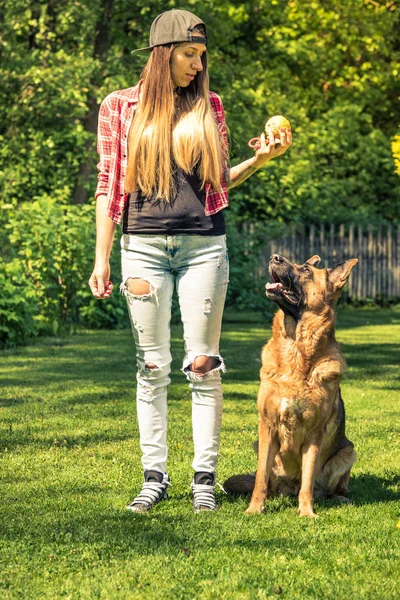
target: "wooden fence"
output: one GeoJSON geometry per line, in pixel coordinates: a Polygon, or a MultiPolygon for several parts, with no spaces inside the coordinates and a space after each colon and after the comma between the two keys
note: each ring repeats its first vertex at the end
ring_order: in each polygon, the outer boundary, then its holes
{"type": "MultiPolygon", "coordinates": [[[[400,224],[394,227],[390,225],[364,228],[360,225],[332,225],[328,227],[311,225],[310,227],[294,227],[289,229],[277,239],[269,240],[261,254],[261,262],[259,273],[261,277],[268,278],[268,265],[270,254],[277,253],[300,265],[314,254],[319,255],[322,259],[320,266],[331,267],[338,263],[351,258],[358,258],[359,262],[353,270],[348,283],[348,293],[350,297],[358,299],[369,298],[387,298],[400,297],[400,224]]],[[[251,224],[248,228],[250,235],[252,228],[251,224]]]]}

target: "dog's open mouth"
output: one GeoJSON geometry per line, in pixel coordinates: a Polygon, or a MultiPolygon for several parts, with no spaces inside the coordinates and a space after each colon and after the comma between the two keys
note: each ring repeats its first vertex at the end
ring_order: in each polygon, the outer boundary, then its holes
{"type": "Polygon", "coordinates": [[[298,296],[292,288],[292,283],[290,278],[286,276],[280,276],[272,269],[270,269],[271,275],[273,282],[271,283],[268,282],[265,287],[267,295],[271,294],[273,296],[277,294],[282,296],[291,304],[298,304],[299,300],[298,296]]]}

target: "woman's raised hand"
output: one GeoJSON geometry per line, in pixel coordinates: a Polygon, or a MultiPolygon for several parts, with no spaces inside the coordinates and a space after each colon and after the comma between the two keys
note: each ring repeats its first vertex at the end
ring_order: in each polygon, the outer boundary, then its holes
{"type": "Polygon", "coordinates": [[[109,262],[105,263],[99,264],[96,263],[93,271],[88,283],[92,293],[96,298],[100,299],[104,299],[110,297],[113,289],[113,284],[110,280],[110,266],[109,262]]]}
{"type": "Polygon", "coordinates": [[[258,168],[263,166],[272,159],[285,153],[292,143],[292,135],[290,129],[280,129],[278,138],[271,128],[267,128],[268,139],[265,133],[262,133],[259,138],[259,143],[257,143],[254,157],[255,161],[254,165],[258,168]]]}

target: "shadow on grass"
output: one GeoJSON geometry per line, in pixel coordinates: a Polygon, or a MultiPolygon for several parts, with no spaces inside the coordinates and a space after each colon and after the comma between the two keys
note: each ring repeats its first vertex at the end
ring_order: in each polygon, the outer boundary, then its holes
{"type": "Polygon", "coordinates": [[[369,308],[359,308],[355,309],[351,308],[341,307],[337,311],[337,329],[349,329],[370,326],[379,326],[400,324],[400,307],[396,307],[385,309],[375,307],[371,309],[369,308]]]}
{"type": "MultiPolygon", "coordinates": [[[[365,308],[360,307],[355,309],[352,307],[340,306],[337,310],[337,329],[357,328],[372,325],[385,325],[400,324],[400,306],[397,306],[383,309],[379,307],[365,308]]],[[[225,308],[223,324],[228,328],[233,324],[242,328],[243,326],[270,327],[272,322],[273,316],[266,315],[260,312],[239,312],[230,308],[225,308]]]]}
{"type": "MultiPolygon", "coordinates": [[[[30,510],[24,515],[16,515],[12,521],[1,523],[0,530],[3,540],[17,542],[21,541],[36,548],[52,546],[56,552],[66,556],[72,544],[75,548],[88,546],[101,552],[101,560],[139,556],[158,556],[166,555],[170,559],[174,553],[212,549],[232,545],[242,544],[244,539],[229,543],[223,533],[225,525],[223,512],[209,513],[194,515],[191,506],[191,500],[189,496],[166,501],[149,513],[137,514],[127,511],[124,506],[108,509],[96,502],[96,497],[105,492],[101,487],[91,485],[81,489],[77,488],[63,494],[64,504],[68,504],[68,496],[72,496],[68,511],[63,507],[60,511],[55,502],[56,494],[60,495],[61,489],[46,488],[46,501],[34,514],[30,510]],[[90,494],[93,502],[89,509],[87,505],[80,508],[76,502],[76,495],[90,494]]],[[[273,548],[289,541],[275,537],[263,540],[263,545],[273,548]]],[[[238,518],[246,519],[240,510],[238,518]]],[[[31,501],[36,502],[33,494],[31,501]]]]}
{"type": "Polygon", "coordinates": [[[353,504],[358,505],[370,504],[400,500],[400,475],[396,473],[388,474],[384,477],[380,477],[375,475],[366,473],[351,477],[349,486],[351,499],[353,504]]]}
{"type": "Polygon", "coordinates": [[[66,434],[63,430],[49,435],[39,433],[19,432],[13,433],[7,432],[3,432],[0,441],[0,453],[6,448],[8,452],[25,447],[42,449],[62,448],[66,450],[73,450],[77,448],[88,448],[109,443],[123,442],[129,440],[136,440],[136,437],[131,428],[126,431],[118,431],[114,430],[100,431],[96,433],[81,433],[76,435],[66,434]]]}
{"type": "MultiPolygon", "coordinates": [[[[107,492],[102,485],[89,484],[82,486],[48,486],[37,493],[32,493],[25,511],[15,513],[12,520],[4,520],[1,526],[3,540],[19,541],[39,547],[53,547],[55,552],[65,554],[72,544],[76,548],[89,546],[100,552],[102,559],[137,556],[165,555],[169,557],[175,553],[193,554],[197,551],[229,546],[241,546],[271,548],[293,548],[292,540],[285,537],[267,537],[254,540],[254,532],[246,524],[249,517],[243,514],[251,495],[235,496],[218,495],[222,508],[220,513],[192,516],[189,494],[180,495],[159,505],[155,511],[138,515],[126,511],[124,506],[106,508],[103,501],[97,499],[104,498],[107,492]],[[224,505],[231,505],[230,511],[236,510],[232,505],[237,505],[237,526],[244,535],[230,541],[230,531],[224,532],[225,524],[223,511],[224,505]],[[77,503],[77,496],[84,500],[83,504],[77,503]],[[62,498],[62,504],[58,503],[57,498],[62,498]],[[206,531],[211,527],[211,535],[206,531]]],[[[382,478],[368,473],[354,477],[351,482],[351,500],[354,507],[369,504],[390,502],[400,499],[398,488],[399,476],[393,473],[382,478]]],[[[298,505],[297,498],[273,498],[266,505],[265,516],[276,514],[289,510],[295,515],[298,505]]],[[[328,500],[315,501],[316,508],[337,508],[338,504],[328,500]]],[[[268,518],[259,520],[259,525],[262,530],[268,526],[268,518]]],[[[111,501],[115,500],[114,492],[111,501]]]]}
{"type": "Polygon", "coordinates": [[[369,374],[377,372],[385,377],[383,370],[386,365],[398,365],[400,362],[400,345],[392,343],[364,344],[355,344],[341,343],[340,347],[343,354],[349,367],[354,367],[369,374]]]}
{"type": "MultiPolygon", "coordinates": [[[[379,307],[365,308],[360,307],[356,309],[342,305],[337,308],[337,321],[339,329],[346,328],[353,328],[363,327],[371,325],[389,325],[397,323],[400,324],[400,306],[396,306],[383,309],[379,307]]],[[[273,316],[266,315],[261,312],[239,312],[230,307],[226,307],[224,313],[224,323],[228,327],[232,324],[243,326],[243,325],[252,326],[270,327],[273,316]]]]}
{"type": "MultiPolygon", "coordinates": [[[[107,384],[107,390],[116,385],[132,389],[135,378],[135,361],[128,351],[131,346],[131,341],[128,337],[121,339],[120,335],[114,337],[115,332],[110,333],[110,343],[108,347],[96,348],[96,335],[71,337],[72,343],[60,347],[55,355],[49,355],[47,345],[35,347],[34,355],[30,355],[27,361],[13,356],[6,356],[12,369],[2,378],[2,385],[9,388],[18,387],[50,390],[66,380],[71,386],[81,381],[98,385],[107,384]]],[[[259,359],[261,348],[266,341],[251,339],[238,339],[222,340],[222,351],[229,371],[223,378],[226,383],[238,381],[244,384],[259,382],[259,359]]],[[[341,343],[341,348],[348,365],[360,371],[360,376],[371,375],[384,378],[385,365],[395,365],[400,363],[400,346],[393,343],[385,343],[341,343]]],[[[178,372],[182,362],[183,352],[180,344],[172,343],[173,371],[178,372]]],[[[15,397],[0,400],[1,407],[23,404],[22,400],[15,397]]],[[[90,402],[97,402],[94,397],[90,402]]]]}
{"type": "MultiPolygon", "coordinates": [[[[400,500],[400,475],[395,472],[384,477],[380,477],[372,474],[363,474],[351,477],[348,496],[353,506],[360,506],[368,504],[382,503],[400,500]]],[[[268,507],[268,512],[278,512],[289,507],[297,506],[297,496],[291,497],[277,497],[270,500],[268,507]]],[[[244,499],[249,502],[251,497],[251,493],[226,496],[224,501],[231,504],[240,502],[244,499]]],[[[340,505],[333,499],[325,498],[327,499],[315,499],[316,506],[320,505],[328,508],[340,505]]]]}

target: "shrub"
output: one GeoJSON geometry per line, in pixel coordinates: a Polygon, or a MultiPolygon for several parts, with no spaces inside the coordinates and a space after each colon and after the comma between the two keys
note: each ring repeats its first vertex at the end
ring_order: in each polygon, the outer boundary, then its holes
{"type": "Polygon", "coordinates": [[[230,273],[226,304],[234,307],[240,311],[262,311],[267,318],[272,317],[275,309],[271,302],[266,301],[265,290],[265,280],[260,274],[260,258],[261,250],[265,244],[265,237],[268,230],[265,226],[257,227],[245,233],[240,231],[228,215],[227,224],[227,238],[230,266],[230,273]]]}
{"type": "Polygon", "coordinates": [[[27,280],[20,261],[16,260],[6,263],[0,259],[0,285],[2,292],[0,296],[0,346],[14,346],[25,343],[27,339],[37,334],[39,330],[36,318],[38,314],[37,305],[35,299],[35,291],[30,281],[27,280]]]}
{"type": "MultiPolygon", "coordinates": [[[[2,237],[5,258],[0,264],[0,279],[3,291],[0,307],[0,343],[5,346],[25,341],[34,334],[59,334],[70,330],[79,323],[93,327],[115,327],[128,324],[123,316],[124,299],[116,291],[108,302],[99,302],[92,297],[87,282],[92,269],[95,244],[94,205],[67,205],[64,200],[64,191],[62,190],[52,196],[46,196],[14,206],[10,205],[3,206],[4,231],[2,237]]],[[[118,275],[117,258],[118,254],[114,252],[113,264],[118,275]]]]}

